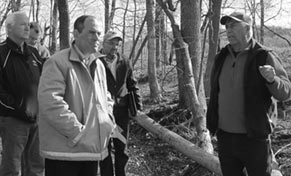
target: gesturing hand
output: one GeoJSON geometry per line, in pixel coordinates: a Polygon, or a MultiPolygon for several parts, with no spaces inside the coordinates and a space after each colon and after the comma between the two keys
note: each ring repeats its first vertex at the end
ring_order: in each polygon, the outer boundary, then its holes
{"type": "Polygon", "coordinates": [[[275,69],[270,65],[262,65],[264,66],[259,66],[259,70],[261,75],[266,79],[268,83],[270,83],[274,82],[276,73],[275,74],[275,69]]]}

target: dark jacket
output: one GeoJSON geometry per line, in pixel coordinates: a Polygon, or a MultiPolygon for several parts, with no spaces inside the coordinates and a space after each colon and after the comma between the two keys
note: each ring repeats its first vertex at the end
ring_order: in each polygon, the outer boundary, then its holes
{"type": "Polygon", "coordinates": [[[31,122],[35,122],[35,117],[28,117],[25,112],[26,110],[26,101],[29,97],[37,101],[37,90],[39,79],[41,73],[41,69],[42,63],[38,51],[34,48],[24,43],[23,52],[21,51],[20,47],[9,38],[8,37],[5,41],[0,44],[0,116],[11,116],[23,120],[31,122]]]}
{"type": "MultiPolygon", "coordinates": [[[[276,114],[276,102],[271,99],[272,95],[268,88],[268,84],[264,78],[261,75],[258,69],[259,66],[266,64],[266,58],[269,56],[273,57],[273,59],[280,59],[273,55],[272,51],[252,40],[251,46],[248,55],[245,66],[244,73],[244,79],[241,81],[244,81],[244,99],[246,119],[245,118],[246,123],[247,135],[254,138],[266,138],[272,131],[272,125],[270,121],[276,114]]],[[[219,84],[218,80],[226,57],[229,53],[229,50],[225,46],[216,57],[215,60],[211,76],[211,86],[210,99],[208,107],[207,115],[207,127],[212,135],[214,135],[218,128],[218,104],[219,84]]],[[[282,97],[281,101],[290,97],[290,92],[291,86],[287,76],[286,71],[285,74],[280,75],[280,77],[275,78],[275,82],[271,84],[279,84],[286,90],[288,97],[282,97]]],[[[276,70],[277,66],[274,66],[276,70]]]]}
{"type": "MultiPolygon", "coordinates": [[[[137,108],[140,111],[142,107],[141,102],[141,98],[139,93],[139,89],[137,86],[137,82],[133,76],[133,72],[132,65],[129,59],[117,53],[116,73],[116,80],[114,77],[106,61],[106,56],[100,58],[104,65],[106,70],[107,83],[108,89],[112,96],[115,102],[115,107],[122,108],[128,108],[128,92],[132,91],[134,94],[135,99],[137,108]]],[[[103,54],[103,50],[99,51],[103,54]]]]}

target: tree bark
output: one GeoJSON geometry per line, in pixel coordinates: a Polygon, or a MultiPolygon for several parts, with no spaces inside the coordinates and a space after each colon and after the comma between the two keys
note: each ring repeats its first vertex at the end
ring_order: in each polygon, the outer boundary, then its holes
{"type": "MultiPolygon", "coordinates": [[[[125,39],[126,25],[126,15],[128,10],[129,0],[127,0],[126,3],[125,12],[124,10],[123,19],[123,23],[122,36],[123,40],[122,41],[122,54],[124,54],[125,50],[125,39]]],[[[113,21],[113,16],[112,19],[113,21]]]]}
{"type": "Polygon", "coordinates": [[[149,81],[150,93],[150,97],[153,102],[159,102],[161,99],[161,92],[160,87],[157,80],[156,69],[156,64],[155,45],[155,37],[154,16],[154,1],[152,0],[148,0],[146,1],[147,17],[147,21],[148,41],[148,69],[149,81]]]}
{"type": "Polygon", "coordinates": [[[156,14],[155,12],[155,29],[156,45],[156,67],[159,68],[160,68],[160,62],[161,56],[160,58],[161,50],[161,33],[164,31],[161,31],[161,18],[160,14],[162,9],[160,7],[157,3],[155,7],[156,14]]]}
{"type": "Polygon", "coordinates": [[[264,0],[260,0],[261,12],[260,28],[260,41],[263,45],[264,43],[264,0]]]}
{"type": "MultiPolygon", "coordinates": [[[[195,83],[195,79],[193,75],[192,63],[191,60],[188,47],[188,44],[184,41],[185,37],[183,39],[182,33],[179,28],[178,24],[176,23],[173,15],[168,9],[166,5],[162,0],[157,1],[164,11],[170,20],[174,37],[174,45],[176,53],[177,66],[178,72],[182,72],[183,78],[180,87],[182,87],[188,102],[187,107],[192,113],[194,123],[196,128],[197,134],[197,142],[201,148],[210,153],[213,153],[213,148],[211,143],[211,139],[208,131],[206,127],[206,117],[204,106],[201,102],[201,98],[198,97],[198,93],[196,89],[195,83]],[[179,68],[180,65],[184,69],[179,68]]],[[[180,81],[180,75],[178,75],[178,81],[180,81]]],[[[200,35],[200,26],[198,32],[200,35]]]]}
{"type": "Polygon", "coordinates": [[[109,27],[109,6],[110,0],[106,0],[104,1],[105,5],[104,15],[105,19],[105,29],[104,33],[106,33],[108,31],[109,27]]]}
{"type": "Polygon", "coordinates": [[[175,133],[165,128],[144,114],[138,114],[137,116],[133,117],[137,122],[139,124],[147,130],[157,136],[164,141],[168,143],[172,146],[177,150],[184,154],[198,163],[211,171],[216,173],[217,175],[222,176],[222,174],[219,161],[217,157],[207,152],[206,152],[194,144],[175,133]]]}
{"type": "Polygon", "coordinates": [[[219,27],[221,10],[222,0],[209,0],[210,7],[212,15],[211,16],[209,28],[209,38],[208,36],[209,42],[209,46],[207,62],[206,70],[204,78],[205,78],[204,83],[205,87],[205,91],[206,97],[209,97],[210,95],[210,75],[213,63],[214,63],[214,58],[217,53],[218,49],[219,27]]]}
{"type": "Polygon", "coordinates": [[[57,11],[58,7],[57,8],[58,4],[56,1],[57,0],[51,0],[51,4],[53,5],[52,16],[51,22],[52,26],[50,29],[51,31],[51,37],[50,48],[49,48],[51,53],[55,53],[57,49],[57,32],[58,22],[57,18],[58,20],[58,15],[57,11]]]}
{"type": "Polygon", "coordinates": [[[69,33],[70,35],[69,27],[70,21],[69,16],[68,5],[68,1],[66,0],[57,0],[58,4],[59,18],[60,23],[59,27],[60,33],[60,50],[67,48],[70,46],[69,33]]]}

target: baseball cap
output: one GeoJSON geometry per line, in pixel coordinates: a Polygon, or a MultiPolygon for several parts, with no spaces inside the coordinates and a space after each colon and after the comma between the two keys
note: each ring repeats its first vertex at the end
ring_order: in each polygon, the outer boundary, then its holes
{"type": "Polygon", "coordinates": [[[120,34],[115,31],[112,31],[110,30],[104,35],[103,40],[104,42],[107,41],[111,40],[115,38],[117,38],[121,40],[122,40],[122,37],[119,35],[120,34]]]}
{"type": "Polygon", "coordinates": [[[247,23],[247,24],[252,25],[252,19],[250,18],[251,17],[243,13],[239,12],[234,12],[229,15],[226,15],[221,18],[220,23],[223,25],[225,25],[228,20],[231,19],[235,20],[235,21],[247,23]]]}

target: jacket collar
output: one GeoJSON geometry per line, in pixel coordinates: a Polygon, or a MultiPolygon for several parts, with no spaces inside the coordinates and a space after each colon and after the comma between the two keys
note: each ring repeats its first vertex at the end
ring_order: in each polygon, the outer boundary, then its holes
{"type": "MultiPolygon", "coordinates": [[[[71,45],[71,51],[69,59],[72,61],[78,62],[82,62],[83,58],[81,57],[84,55],[80,55],[80,53],[76,50],[75,45],[75,41],[73,41],[71,45]]],[[[89,62],[91,63],[97,59],[98,58],[100,58],[106,56],[98,52],[95,53],[90,55],[89,58],[90,61],[89,62]]]]}
{"type": "Polygon", "coordinates": [[[7,37],[6,41],[9,48],[13,51],[20,54],[26,55],[30,55],[32,52],[29,48],[26,42],[24,42],[23,47],[23,53],[20,46],[18,45],[12,40],[8,37],[7,37]]]}

